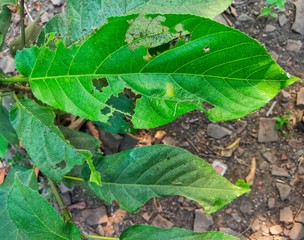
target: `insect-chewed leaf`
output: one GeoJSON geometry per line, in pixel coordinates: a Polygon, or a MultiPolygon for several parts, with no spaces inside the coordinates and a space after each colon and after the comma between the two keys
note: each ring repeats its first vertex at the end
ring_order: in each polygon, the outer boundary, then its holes
{"type": "Polygon", "coordinates": [[[70,143],[66,141],[63,135],[58,128],[53,123],[55,115],[50,108],[42,107],[30,99],[24,99],[17,102],[10,112],[10,120],[18,135],[25,147],[29,155],[33,161],[41,171],[54,181],[59,182],[65,174],[71,170],[76,165],[82,165],[86,159],[92,156],[89,151],[82,151],[78,152],[70,143]]]}
{"type": "MultiPolygon", "coordinates": [[[[121,208],[132,212],[136,211],[146,202],[154,197],[166,197],[176,195],[180,195],[195,200],[204,207],[207,213],[211,213],[220,209],[237,197],[251,190],[236,187],[227,180],[216,172],[208,163],[186,151],[176,147],[161,145],[152,145],[154,146],[143,147],[96,159],[95,164],[96,169],[101,173],[103,186],[99,186],[93,183],[89,183],[90,189],[99,197],[109,202],[117,200],[121,208]]],[[[85,176],[86,180],[89,177],[85,176]]]]}
{"type": "Polygon", "coordinates": [[[178,14],[190,14],[199,16],[212,18],[216,16],[226,9],[233,1],[229,0],[213,1],[215,0],[190,0],[186,1],[182,0],[173,0],[169,1],[157,0],[131,0],[127,1],[123,0],[93,0],[89,1],[69,0],[67,3],[67,7],[66,12],[55,16],[47,23],[39,38],[41,44],[44,40],[46,33],[54,32],[63,37],[65,42],[68,44],[79,39],[93,31],[91,30],[98,27],[106,22],[108,17],[121,16],[125,14],[134,13],[146,14],[147,13],[169,14],[173,13],[178,14]]]}
{"type": "Polygon", "coordinates": [[[240,239],[221,232],[216,232],[212,231],[199,233],[200,232],[193,232],[188,230],[176,228],[169,229],[165,229],[157,228],[152,226],[140,225],[136,225],[126,229],[120,236],[120,240],[143,240],[141,239],[150,240],[185,240],[183,239],[192,240],[236,240],[240,239]]]}
{"type": "Polygon", "coordinates": [[[39,48],[35,47],[18,52],[16,59],[16,66],[21,73],[29,78],[33,92],[38,99],[54,107],[88,119],[106,122],[116,112],[122,113],[131,120],[135,128],[150,128],[160,126],[172,121],[181,115],[191,110],[203,110],[211,120],[220,121],[240,118],[259,108],[267,103],[283,88],[297,80],[293,77],[289,77],[272,59],[265,49],[255,40],[240,32],[208,19],[189,15],[163,15],[137,16],[131,15],[124,17],[110,18],[109,22],[85,39],[67,48],[62,41],[57,42],[57,48],[52,50],[45,46],[39,48]],[[117,96],[125,89],[130,89],[138,96],[134,114],[125,113],[118,109],[113,104],[109,104],[110,97],[117,96]],[[108,85],[99,91],[93,84],[92,80],[105,78],[108,85]],[[214,107],[208,110],[204,109],[204,102],[214,107]]]}

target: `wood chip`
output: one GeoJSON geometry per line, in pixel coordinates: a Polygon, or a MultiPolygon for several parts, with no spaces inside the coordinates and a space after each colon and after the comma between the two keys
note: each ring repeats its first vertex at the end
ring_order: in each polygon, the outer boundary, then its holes
{"type": "Polygon", "coordinates": [[[257,158],[253,157],[251,162],[251,166],[250,171],[247,177],[246,178],[246,182],[250,184],[251,185],[253,184],[256,171],[256,159],[257,158]]]}
{"type": "Polygon", "coordinates": [[[90,132],[96,139],[101,140],[100,138],[100,134],[98,129],[94,124],[93,122],[89,121],[88,122],[87,120],[86,125],[88,128],[90,132]]]}
{"type": "Polygon", "coordinates": [[[230,9],[231,13],[234,17],[238,17],[238,14],[236,8],[235,8],[232,6],[230,6],[230,9]]]}

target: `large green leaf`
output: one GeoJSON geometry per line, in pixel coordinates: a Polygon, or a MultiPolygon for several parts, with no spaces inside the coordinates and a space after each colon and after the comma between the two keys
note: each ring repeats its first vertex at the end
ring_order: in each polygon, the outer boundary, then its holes
{"type": "Polygon", "coordinates": [[[178,14],[191,14],[199,16],[214,18],[214,17],[226,9],[233,1],[229,0],[213,1],[215,0],[187,0],[189,1],[179,0],[166,1],[160,0],[131,0],[127,1],[123,0],[69,0],[67,6],[66,12],[53,17],[46,25],[41,34],[39,42],[42,43],[46,33],[54,32],[58,33],[68,43],[78,40],[82,37],[92,32],[93,29],[98,27],[105,23],[108,17],[119,16],[129,13],[152,13],[169,14],[173,13],[178,14]]]}
{"type": "Polygon", "coordinates": [[[13,239],[20,240],[26,240],[31,239],[25,235],[14,223],[9,216],[7,204],[8,203],[7,199],[13,185],[15,172],[17,174],[20,180],[23,184],[36,190],[38,189],[38,186],[35,173],[32,169],[18,167],[14,166],[14,168],[10,170],[9,174],[6,177],[4,183],[0,187],[0,232],[1,240],[9,240],[13,239]]]}
{"type": "Polygon", "coordinates": [[[91,153],[88,151],[77,151],[70,143],[65,140],[63,135],[57,127],[53,123],[55,116],[51,109],[42,107],[29,98],[24,100],[21,100],[15,104],[10,113],[10,120],[18,135],[25,147],[29,155],[33,161],[41,171],[54,181],[59,182],[65,174],[71,170],[76,165],[82,165],[85,161],[87,159],[91,157],[91,153]]]}
{"type": "Polygon", "coordinates": [[[116,96],[127,87],[142,96],[136,101],[135,115],[131,116],[126,115],[131,118],[135,128],[151,128],[165,124],[175,119],[186,112],[197,109],[205,111],[210,120],[222,121],[240,118],[264,105],[270,100],[282,89],[295,81],[294,77],[290,77],[274,62],[263,46],[243,33],[207,19],[189,15],[173,15],[155,16],[143,17],[132,16],[113,18],[108,23],[84,40],[67,48],[62,41],[58,41],[56,50],[51,50],[45,46],[40,48],[36,47],[18,52],[16,59],[16,66],[22,74],[29,77],[31,87],[36,97],[49,105],[88,119],[106,122],[116,112],[122,112],[107,103],[112,96],[116,96]],[[93,86],[92,79],[106,77],[108,86],[99,91],[93,86]],[[154,56],[149,55],[159,46],[163,45],[170,42],[169,49],[163,49],[154,56]],[[204,103],[208,103],[214,107],[209,110],[204,110],[204,103]]]}
{"type": "MultiPolygon", "coordinates": [[[[11,20],[11,13],[7,6],[3,6],[0,13],[0,51],[2,47],[2,46],[9,28],[11,20]]],[[[1,7],[1,4],[0,5],[1,7]]],[[[1,2],[1,0],[0,1],[1,2]]]]}
{"type": "Polygon", "coordinates": [[[93,183],[89,183],[89,187],[99,197],[108,202],[117,200],[122,208],[132,212],[136,211],[146,202],[153,197],[164,197],[176,195],[180,195],[195,200],[204,207],[207,213],[211,213],[220,209],[237,197],[249,191],[235,186],[215,171],[208,163],[186,151],[176,147],[161,145],[154,145],[122,152],[114,155],[103,157],[94,162],[97,170],[101,173],[103,185],[100,187],[93,183]]]}
{"type": "Polygon", "coordinates": [[[237,240],[240,239],[220,232],[206,232],[200,233],[178,228],[166,229],[158,228],[150,226],[144,225],[136,225],[126,229],[120,236],[120,240],[143,240],[141,239],[150,240],[186,240],[184,239],[191,240],[237,240]]]}
{"type": "Polygon", "coordinates": [[[43,239],[48,240],[60,239],[73,240],[78,240],[82,238],[79,229],[73,224],[64,222],[64,221],[52,206],[36,191],[35,191],[21,183],[17,176],[15,178],[13,187],[8,197],[7,208],[8,206],[8,212],[11,219],[22,232],[31,240],[39,240],[43,239]]]}
{"type": "Polygon", "coordinates": [[[18,138],[15,131],[10,122],[9,118],[9,114],[5,107],[2,105],[0,105],[0,123],[1,121],[0,128],[0,135],[2,135],[7,142],[11,144],[18,144],[18,138]]]}
{"type": "Polygon", "coordinates": [[[0,134],[0,159],[3,158],[1,159],[5,158],[5,157],[7,154],[8,147],[8,143],[6,139],[0,134]]]}

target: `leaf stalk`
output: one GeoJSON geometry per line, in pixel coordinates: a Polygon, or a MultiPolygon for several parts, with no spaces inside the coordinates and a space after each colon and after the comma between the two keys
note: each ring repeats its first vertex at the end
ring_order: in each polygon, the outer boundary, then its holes
{"type": "Polygon", "coordinates": [[[105,237],[101,236],[89,235],[84,235],[85,238],[102,239],[105,240],[119,240],[119,238],[105,237]]]}
{"type": "Polygon", "coordinates": [[[21,36],[22,48],[24,48],[26,43],[25,34],[25,28],[24,21],[25,17],[24,12],[24,0],[20,0],[20,24],[21,36]]]}
{"type": "Polygon", "coordinates": [[[48,179],[50,186],[53,192],[57,202],[59,204],[61,211],[62,209],[63,216],[65,220],[65,221],[69,222],[74,223],[74,222],[69,212],[64,204],[62,199],[57,188],[57,187],[51,179],[48,179]]]}

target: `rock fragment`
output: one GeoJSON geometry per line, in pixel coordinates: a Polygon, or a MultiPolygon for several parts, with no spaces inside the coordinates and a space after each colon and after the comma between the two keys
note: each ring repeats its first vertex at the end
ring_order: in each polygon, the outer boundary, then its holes
{"type": "Polygon", "coordinates": [[[272,32],[277,29],[276,28],[276,27],[270,24],[267,24],[265,28],[265,32],[272,32]]]}
{"type": "Polygon", "coordinates": [[[273,119],[267,118],[260,118],[259,124],[258,137],[258,142],[262,143],[265,142],[270,142],[277,141],[278,139],[278,134],[276,130],[275,129],[275,122],[273,119]]]}
{"type": "Polygon", "coordinates": [[[165,218],[163,217],[159,214],[157,214],[157,216],[153,219],[152,224],[154,226],[162,228],[171,228],[175,225],[174,224],[165,218]]]}
{"type": "Polygon", "coordinates": [[[304,238],[304,226],[300,223],[295,223],[291,230],[289,234],[290,239],[293,240],[303,240],[304,238]]]}
{"type": "Polygon", "coordinates": [[[269,198],[267,204],[269,209],[273,209],[275,206],[275,198],[269,198]]]}
{"type": "Polygon", "coordinates": [[[299,0],[294,3],[296,7],[296,13],[295,22],[293,23],[292,30],[301,34],[304,35],[304,2],[303,0],[299,0]]]}
{"type": "Polygon", "coordinates": [[[81,212],[83,218],[87,220],[85,221],[90,225],[92,226],[100,224],[106,223],[109,221],[106,209],[104,206],[101,207],[93,209],[86,209],[81,212]]]}
{"type": "Polygon", "coordinates": [[[289,185],[280,183],[276,183],[276,186],[279,192],[281,200],[283,201],[287,199],[288,198],[291,191],[291,187],[289,185]]]}
{"type": "Polygon", "coordinates": [[[297,94],[297,98],[296,105],[299,107],[304,107],[304,87],[302,87],[297,94]]]}
{"type": "Polygon", "coordinates": [[[278,167],[274,165],[272,168],[272,170],[271,174],[274,176],[286,177],[290,177],[289,173],[285,170],[282,168],[278,167]]]}
{"type": "Polygon", "coordinates": [[[208,124],[207,129],[207,135],[210,137],[217,139],[222,139],[223,137],[231,135],[233,133],[230,130],[224,127],[220,126],[216,124],[208,124]]]}
{"type": "Polygon", "coordinates": [[[195,232],[204,232],[208,230],[210,226],[212,226],[214,222],[213,223],[213,219],[211,215],[206,215],[202,209],[199,209],[195,210],[195,217],[194,221],[193,230],[195,232]]]}
{"type": "Polygon", "coordinates": [[[279,217],[281,222],[289,223],[293,222],[293,214],[291,209],[289,208],[291,207],[286,207],[280,210],[280,215],[279,217]]]}
{"type": "Polygon", "coordinates": [[[287,41],[287,45],[286,49],[291,52],[297,52],[295,53],[299,52],[302,46],[302,43],[299,41],[293,40],[289,40],[287,41]]]}
{"type": "Polygon", "coordinates": [[[244,22],[253,21],[255,20],[251,17],[243,13],[237,17],[237,20],[240,22],[244,22]]]}
{"type": "Polygon", "coordinates": [[[288,18],[284,15],[281,15],[279,18],[279,23],[280,27],[282,27],[288,22],[288,18]]]}
{"type": "Polygon", "coordinates": [[[300,223],[304,224],[304,211],[301,211],[295,219],[296,222],[300,222],[300,223]]]}
{"type": "Polygon", "coordinates": [[[270,230],[269,228],[271,234],[274,235],[278,235],[282,233],[283,231],[282,227],[279,225],[275,225],[271,227],[270,226],[270,230]]]}

